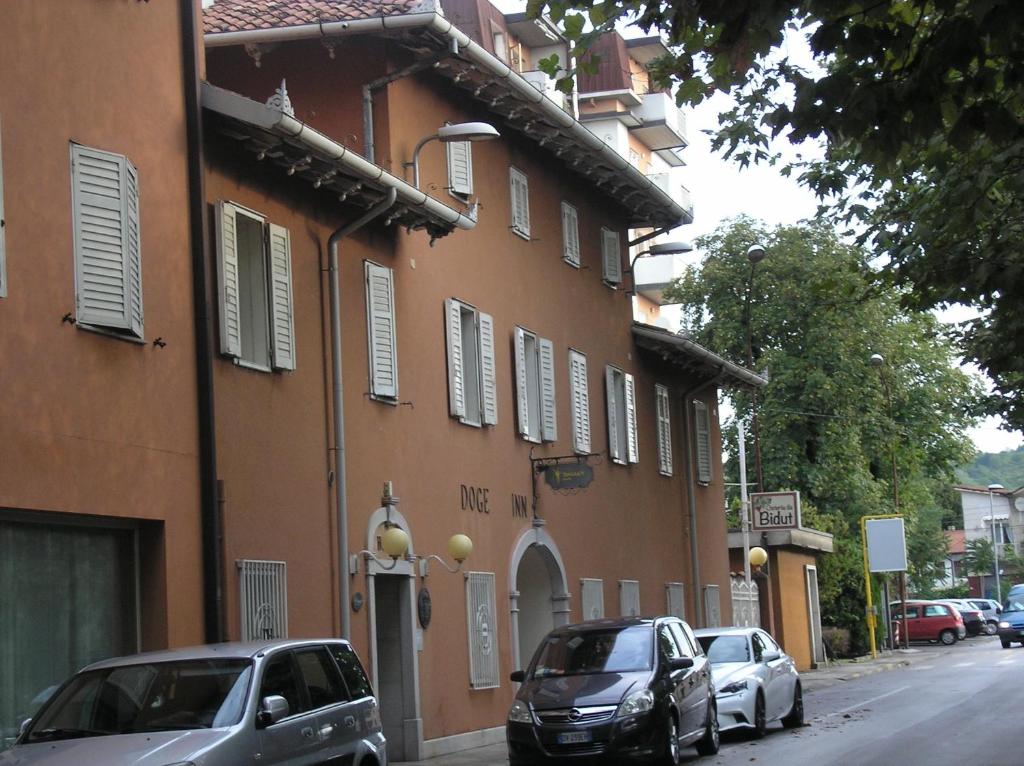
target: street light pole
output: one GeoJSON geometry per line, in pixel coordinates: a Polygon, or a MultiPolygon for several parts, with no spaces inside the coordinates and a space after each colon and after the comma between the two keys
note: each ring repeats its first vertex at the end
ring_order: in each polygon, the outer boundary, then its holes
{"type": "Polygon", "coordinates": [[[996,589],[997,601],[1001,602],[1001,586],[999,566],[999,562],[998,545],[996,540],[994,506],[993,495],[994,491],[1004,489],[1003,485],[995,483],[988,485],[988,489],[990,510],[990,525],[993,551],[994,561],[994,570],[996,589]]]}
{"type": "MultiPolygon", "coordinates": [[[[744,304],[743,315],[743,321],[746,331],[746,351],[748,368],[753,372],[754,364],[752,345],[751,300],[753,291],[756,266],[766,255],[765,248],[759,244],[754,244],[748,248],[746,256],[750,264],[750,272],[744,304]]],[[[759,493],[763,491],[763,477],[759,439],[758,400],[758,394],[755,389],[752,393],[753,402],[751,422],[754,448],[756,488],[759,493]]]]}
{"type": "Polygon", "coordinates": [[[741,522],[743,537],[743,551],[744,573],[748,602],[748,616],[749,609],[752,604],[752,582],[750,556],[750,510],[747,486],[745,444],[745,433],[741,419],[737,419],[739,471],[741,495],[741,522]]]}

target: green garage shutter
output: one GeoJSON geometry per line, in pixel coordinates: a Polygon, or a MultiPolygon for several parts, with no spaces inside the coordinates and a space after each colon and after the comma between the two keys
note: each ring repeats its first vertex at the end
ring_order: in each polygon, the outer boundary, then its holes
{"type": "Polygon", "coordinates": [[[37,524],[0,520],[0,711],[0,750],[12,744],[19,722],[33,712],[33,699],[88,663],[104,658],[138,651],[134,531],[37,524]]]}

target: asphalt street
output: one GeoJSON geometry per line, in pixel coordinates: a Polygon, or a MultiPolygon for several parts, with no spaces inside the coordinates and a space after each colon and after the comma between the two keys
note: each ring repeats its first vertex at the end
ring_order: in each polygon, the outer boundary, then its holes
{"type": "Polygon", "coordinates": [[[734,734],[725,737],[718,757],[701,759],[686,750],[682,763],[727,765],[756,763],[797,765],[874,766],[927,764],[931,766],[964,766],[968,763],[989,766],[1018,766],[1024,762],[1018,714],[1024,686],[1024,648],[1002,649],[997,638],[973,638],[949,648],[927,648],[914,664],[831,685],[805,695],[807,726],[790,732],[775,724],[764,739],[756,742],[734,734]]]}

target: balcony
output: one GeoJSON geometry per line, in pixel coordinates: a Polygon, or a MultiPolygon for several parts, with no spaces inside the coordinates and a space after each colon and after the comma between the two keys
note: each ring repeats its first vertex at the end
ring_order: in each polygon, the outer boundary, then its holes
{"type": "Polygon", "coordinates": [[[673,179],[673,174],[669,172],[663,172],[661,173],[650,174],[646,177],[655,185],[682,207],[689,215],[692,220],[693,214],[693,206],[691,196],[689,190],[679,182],[673,179]]]}
{"type": "Polygon", "coordinates": [[[637,258],[634,265],[635,292],[659,305],[666,305],[663,295],[664,289],[676,278],[682,274],[685,264],[681,256],[672,254],[637,258]]]}
{"type": "Polygon", "coordinates": [[[555,88],[555,81],[550,78],[546,73],[538,70],[529,70],[521,73],[522,77],[561,108],[566,111],[568,105],[568,101],[566,95],[555,88]]]}
{"type": "Polygon", "coordinates": [[[664,93],[649,93],[643,96],[642,104],[633,110],[633,114],[641,121],[641,125],[632,129],[632,133],[648,147],[654,151],[673,148],[684,147],[688,144],[684,113],[676,106],[672,97],[664,93]]]}

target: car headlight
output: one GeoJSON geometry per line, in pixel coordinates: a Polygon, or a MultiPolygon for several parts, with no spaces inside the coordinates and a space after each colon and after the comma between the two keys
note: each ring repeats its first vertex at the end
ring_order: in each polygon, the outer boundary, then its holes
{"type": "Polygon", "coordinates": [[[1001,621],[997,624],[999,628],[1010,628],[1011,626],[1009,622],[1005,621],[1001,621]]]}
{"type": "Polygon", "coordinates": [[[719,689],[717,693],[725,695],[738,693],[747,689],[748,687],[748,680],[743,680],[730,683],[719,689]]]}
{"type": "Polygon", "coordinates": [[[654,694],[649,690],[644,689],[636,691],[628,695],[619,707],[618,716],[623,717],[633,716],[651,711],[654,706],[654,694]]]}
{"type": "Polygon", "coordinates": [[[525,723],[529,724],[533,722],[531,713],[527,704],[520,700],[516,700],[511,707],[508,716],[508,722],[525,723]]]}

